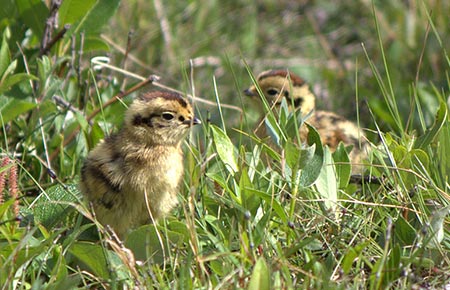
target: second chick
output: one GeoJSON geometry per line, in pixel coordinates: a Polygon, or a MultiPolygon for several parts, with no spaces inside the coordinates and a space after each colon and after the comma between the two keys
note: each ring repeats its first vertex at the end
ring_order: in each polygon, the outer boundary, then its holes
{"type": "MultiPolygon", "coordinates": [[[[328,145],[333,152],[341,141],[346,145],[353,145],[353,148],[349,155],[350,159],[354,166],[353,172],[361,173],[362,169],[360,165],[367,153],[368,144],[361,129],[354,123],[332,112],[319,110],[314,111],[316,98],[309,88],[308,84],[300,77],[285,69],[279,70],[271,70],[260,73],[257,78],[257,83],[269,104],[274,110],[278,110],[281,104],[282,98],[286,99],[290,111],[300,110],[303,116],[313,111],[311,116],[306,121],[314,127],[318,132],[324,145],[328,145]]],[[[258,96],[257,86],[253,85],[244,91],[245,94],[253,97],[258,96]]],[[[300,136],[302,140],[306,140],[308,130],[306,126],[300,127],[300,136]]],[[[261,137],[266,136],[265,128],[261,128],[256,133],[261,137]]]]}

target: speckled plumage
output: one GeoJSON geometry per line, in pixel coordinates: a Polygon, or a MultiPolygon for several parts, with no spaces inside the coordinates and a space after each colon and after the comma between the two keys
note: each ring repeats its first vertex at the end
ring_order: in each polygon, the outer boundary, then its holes
{"type": "Polygon", "coordinates": [[[125,235],[128,230],[141,225],[149,223],[167,214],[177,203],[177,197],[178,187],[183,175],[183,156],[181,148],[181,143],[191,126],[200,123],[194,116],[191,106],[178,94],[164,91],[156,91],[144,94],[133,102],[126,112],[123,127],[116,133],[106,138],[97,145],[89,154],[85,161],[81,171],[81,177],[80,188],[88,202],[92,204],[97,218],[103,225],[110,225],[120,237],[125,235]]]}
{"type": "MultiPolygon", "coordinates": [[[[311,116],[306,121],[318,130],[322,143],[328,145],[333,152],[341,141],[346,145],[353,145],[353,149],[350,154],[351,161],[354,165],[353,172],[358,173],[362,172],[362,167],[358,166],[366,156],[366,151],[369,146],[365,138],[362,130],[354,123],[337,114],[327,111],[315,110],[315,102],[316,98],[309,88],[308,84],[300,77],[287,70],[282,69],[265,71],[258,75],[257,80],[258,85],[271,106],[277,111],[283,97],[286,98],[287,103],[290,110],[301,110],[303,116],[312,112],[311,116]]],[[[244,91],[247,96],[258,96],[257,87],[253,85],[244,91]]],[[[305,141],[309,130],[303,125],[300,129],[300,138],[305,141]]],[[[255,132],[261,137],[266,136],[265,128],[262,127],[255,132]]]]}

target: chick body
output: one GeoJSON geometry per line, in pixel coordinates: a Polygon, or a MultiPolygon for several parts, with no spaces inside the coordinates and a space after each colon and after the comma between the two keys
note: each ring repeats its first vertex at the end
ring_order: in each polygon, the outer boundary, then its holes
{"type": "Polygon", "coordinates": [[[97,218],[102,224],[111,226],[119,236],[123,236],[130,229],[154,221],[170,212],[172,208],[176,206],[178,188],[183,175],[183,157],[181,144],[191,126],[199,123],[198,119],[194,117],[191,106],[179,95],[167,92],[157,91],[145,94],[131,104],[126,113],[124,124],[118,133],[111,135],[97,145],[89,154],[82,167],[80,187],[88,202],[92,204],[97,218]]]}

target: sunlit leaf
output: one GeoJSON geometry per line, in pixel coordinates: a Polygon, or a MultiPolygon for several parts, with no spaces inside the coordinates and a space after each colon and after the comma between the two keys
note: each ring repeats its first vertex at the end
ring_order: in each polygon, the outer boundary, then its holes
{"type": "Polygon", "coordinates": [[[227,135],[219,128],[217,126],[211,125],[211,129],[213,134],[213,138],[217,153],[222,162],[226,165],[227,169],[233,174],[238,171],[238,167],[235,154],[235,148],[233,144],[227,135]]]}
{"type": "Polygon", "coordinates": [[[335,212],[337,209],[337,202],[338,204],[337,197],[338,187],[337,182],[334,165],[329,148],[325,146],[324,151],[324,164],[318,178],[315,183],[319,194],[324,199],[324,203],[326,208],[335,212]]]}
{"type": "Polygon", "coordinates": [[[270,276],[271,276],[269,272],[268,267],[264,259],[265,258],[260,257],[257,261],[253,269],[253,270],[247,290],[267,290],[271,289],[270,286],[270,276]]]}
{"type": "MultiPolygon", "coordinates": [[[[120,0],[97,0],[90,8],[86,13],[83,13],[83,17],[78,19],[78,20],[67,33],[67,37],[75,33],[77,35],[80,33],[85,33],[86,35],[99,33],[104,25],[106,24],[115,13],[120,4],[120,0]]],[[[77,5],[78,9],[83,9],[77,5]]],[[[81,13],[80,10],[77,14],[81,13]]],[[[71,6],[74,6],[71,2],[71,6]]],[[[69,9],[70,7],[66,8],[69,9]]],[[[70,13],[70,11],[67,12],[70,13]]]]}

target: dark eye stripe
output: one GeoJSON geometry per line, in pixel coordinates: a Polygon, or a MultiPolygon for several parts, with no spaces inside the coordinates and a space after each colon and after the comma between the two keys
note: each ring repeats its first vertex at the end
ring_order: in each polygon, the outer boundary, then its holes
{"type": "Polygon", "coordinates": [[[153,124],[152,119],[159,115],[153,114],[148,117],[143,118],[140,114],[138,114],[134,116],[132,124],[135,126],[140,126],[145,125],[149,127],[153,127],[153,124]]]}

